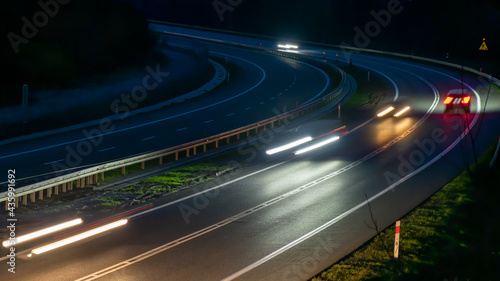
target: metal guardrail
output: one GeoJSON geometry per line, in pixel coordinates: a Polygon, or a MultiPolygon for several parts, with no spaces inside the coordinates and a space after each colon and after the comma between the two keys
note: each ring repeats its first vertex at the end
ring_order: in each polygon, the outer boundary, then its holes
{"type": "Polygon", "coordinates": [[[350,50],[361,53],[362,52],[377,54],[390,56],[403,58],[412,60],[416,60],[446,66],[453,68],[462,69],[466,71],[491,80],[496,85],[500,86],[500,79],[491,76],[485,73],[472,68],[457,64],[447,62],[428,58],[417,56],[397,53],[387,52],[378,50],[357,48],[353,47],[339,46],[336,45],[337,48],[341,48],[350,50]]]}
{"type": "MultiPolygon", "coordinates": [[[[223,140],[227,145],[233,139],[240,140],[241,135],[249,136],[252,132],[256,134],[261,130],[265,130],[269,128],[274,128],[305,114],[313,111],[333,101],[342,91],[345,81],[345,73],[341,71],[342,78],[341,83],[333,90],[322,98],[294,109],[290,111],[246,126],[209,137],[161,150],[103,164],[43,181],[15,189],[15,204],[17,208],[20,197],[24,206],[28,203],[28,197],[29,195],[30,201],[34,203],[37,191],[39,200],[43,199],[45,193],[46,197],[51,197],[53,193],[55,196],[61,191],[72,190],[74,185],[78,188],[98,181],[97,177],[100,175],[103,182],[105,172],[121,168],[124,176],[126,167],[135,164],[141,163],[141,169],[145,169],[145,162],[157,159],[160,166],[163,164],[163,157],[174,155],[174,159],[178,160],[180,156],[188,157],[197,153],[207,151],[209,147],[218,148],[223,140]]],[[[6,201],[4,209],[8,209],[9,199],[7,191],[0,194],[0,202],[6,201]]]]}
{"type": "MultiPolygon", "coordinates": [[[[279,127],[285,119],[284,123],[308,112],[312,111],[333,101],[340,93],[345,82],[345,73],[342,72],[342,80],[339,86],[321,99],[287,112],[271,118],[217,135],[169,148],[96,166],[58,177],[29,185],[16,189],[15,194],[15,204],[17,208],[19,198],[22,198],[22,204],[28,204],[27,196],[30,195],[30,201],[35,201],[35,193],[39,192],[39,199],[43,199],[43,192],[45,189],[47,197],[50,197],[54,188],[54,194],[57,194],[61,188],[63,193],[67,189],[71,190],[76,181],[76,187],[81,187],[98,181],[96,176],[101,175],[101,180],[104,180],[104,172],[121,168],[124,175],[126,167],[134,164],[141,163],[141,168],[144,169],[146,161],[158,159],[160,166],[163,162],[163,157],[175,154],[175,160],[179,160],[179,153],[184,152],[185,157],[189,157],[192,150],[194,155],[198,152],[198,148],[201,147],[203,152],[207,150],[207,146],[211,144],[218,148],[220,141],[225,140],[228,144],[232,136],[239,140],[241,134],[250,135],[251,131],[258,133],[259,129],[265,129],[269,126],[274,127],[277,121],[279,127]]],[[[408,55],[375,50],[350,47],[342,47],[345,49],[349,49],[356,52],[365,52],[377,54],[386,55],[427,62],[465,70],[478,75],[492,80],[496,84],[500,86],[500,80],[468,67],[437,60],[408,55]]],[[[6,201],[4,209],[8,209],[8,192],[4,192],[0,194],[0,202],[6,201]]],[[[247,48],[264,49],[241,44],[228,42],[220,42],[220,40],[212,40],[220,43],[231,44],[247,48]]],[[[284,55],[284,53],[273,51],[274,53],[284,55]]],[[[342,48],[340,46],[330,45],[339,49],[342,48]]],[[[206,38],[191,37],[207,40],[206,38]]],[[[297,58],[297,55],[291,57],[297,58]]]]}
{"type": "MultiPolygon", "coordinates": [[[[500,79],[491,76],[487,74],[466,66],[428,58],[417,56],[398,53],[388,52],[372,49],[358,48],[349,46],[345,46],[321,43],[306,41],[301,41],[302,43],[310,45],[323,46],[340,50],[349,50],[357,52],[361,52],[385,55],[426,62],[442,65],[454,68],[463,69],[467,71],[492,80],[496,85],[500,86],[500,79]]],[[[155,20],[148,20],[150,23],[162,25],[170,25],[183,28],[188,28],[203,31],[222,33],[235,36],[242,36],[276,41],[277,39],[273,37],[261,35],[231,31],[222,30],[218,29],[184,25],[183,24],[171,23],[155,20]]],[[[230,43],[219,40],[183,34],[178,34],[174,33],[174,35],[199,39],[222,43],[230,43]]],[[[250,48],[248,45],[236,43],[231,43],[243,47],[250,48]]]]}

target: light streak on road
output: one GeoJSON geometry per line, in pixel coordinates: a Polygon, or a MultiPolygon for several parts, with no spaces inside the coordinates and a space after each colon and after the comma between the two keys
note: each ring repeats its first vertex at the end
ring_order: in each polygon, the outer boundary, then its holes
{"type": "Polygon", "coordinates": [[[3,241],[2,246],[7,247],[24,242],[30,240],[40,237],[44,235],[58,231],[67,228],[83,223],[82,219],[78,218],[73,220],[56,225],[40,230],[21,236],[14,238],[16,239],[3,241]]]}

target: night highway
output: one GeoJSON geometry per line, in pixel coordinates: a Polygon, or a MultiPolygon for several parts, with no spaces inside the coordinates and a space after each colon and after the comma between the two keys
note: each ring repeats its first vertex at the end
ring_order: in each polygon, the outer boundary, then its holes
{"type": "MultiPolygon", "coordinates": [[[[239,15],[246,4],[219,4],[205,27],[188,22],[170,23],[164,18],[156,17],[165,3],[154,1],[127,1],[149,19],[133,23],[146,25],[157,40],[206,50],[208,58],[217,62],[229,73],[217,87],[199,96],[156,109],[145,107],[130,116],[118,112],[103,118],[54,130],[30,133],[0,140],[0,171],[14,170],[18,187],[72,173],[91,167],[200,140],[259,122],[324,99],[332,91],[340,92],[329,105],[272,131],[271,137],[254,137],[254,142],[241,141],[223,151],[232,153],[223,160],[242,164],[236,171],[123,210],[86,218],[81,226],[72,225],[16,246],[14,250],[2,246],[0,250],[0,280],[308,280],[354,251],[378,234],[371,225],[376,217],[377,228],[385,229],[414,209],[471,166],[500,139],[500,96],[495,85],[471,57],[473,71],[458,67],[433,55],[425,58],[378,47],[388,46],[375,41],[375,46],[349,46],[318,39],[249,34],[242,26],[240,32],[230,32],[224,25],[234,23],[232,17],[239,15]],[[360,92],[359,88],[376,81],[378,92],[383,84],[383,97],[367,109],[351,108],[349,112],[337,112],[360,92]],[[56,249],[43,248],[99,228],[104,231],[56,249]],[[104,225],[115,222],[122,224],[104,230],[104,225]],[[13,256],[15,263],[15,275],[9,268],[13,256]],[[364,75],[349,74],[355,69],[364,75]]],[[[33,231],[65,221],[62,216],[36,216],[36,212],[19,215],[18,220],[10,219],[2,201],[0,238],[6,242],[11,234],[20,237],[27,230],[33,231]],[[16,232],[7,226],[14,220],[23,233],[16,232]],[[31,224],[20,227],[26,217],[31,224]]],[[[382,5],[395,16],[404,10],[390,1],[382,5]]],[[[9,190],[9,178],[3,177],[0,193],[9,190]]],[[[169,7],[185,11],[186,7],[172,2],[169,7]]],[[[490,71],[496,70],[490,62],[480,66],[490,71]]],[[[57,7],[64,11],[63,1],[53,1],[57,7]]],[[[123,57],[136,55],[139,46],[123,57]]],[[[190,20],[202,21],[194,14],[190,20]]],[[[410,39],[405,35],[402,47],[410,39]]],[[[218,157],[218,148],[210,152],[218,157]]]]}

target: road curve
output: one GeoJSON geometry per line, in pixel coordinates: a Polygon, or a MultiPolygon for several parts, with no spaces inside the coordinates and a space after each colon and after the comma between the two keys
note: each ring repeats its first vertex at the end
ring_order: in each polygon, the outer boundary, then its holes
{"type": "Polygon", "coordinates": [[[211,136],[247,125],[276,115],[275,110],[293,109],[297,102],[301,104],[319,96],[335,86],[325,72],[310,64],[292,59],[275,56],[249,50],[240,50],[225,46],[209,45],[212,55],[228,61],[236,73],[232,73],[229,83],[217,88],[212,92],[192,100],[160,110],[129,117],[123,114],[114,120],[105,119],[100,125],[37,138],[9,143],[4,141],[0,148],[0,170],[16,169],[18,180],[41,176],[52,177],[62,171],[72,171],[93,165],[158,150],[211,136]]]}
{"type": "MultiPolygon", "coordinates": [[[[396,59],[355,53],[352,57],[355,63],[390,79],[388,95],[412,105],[412,113],[401,118],[373,118],[376,111],[363,115],[347,128],[355,128],[336,142],[308,154],[282,158],[265,158],[264,151],[253,148],[244,149],[239,152],[250,159],[256,153],[258,158],[248,167],[212,182],[173,194],[155,201],[155,207],[133,215],[125,227],[82,244],[43,255],[23,263],[15,278],[46,280],[306,280],[352,251],[375,235],[367,201],[380,228],[386,227],[415,207],[465,169],[465,165],[473,161],[470,136],[474,136],[476,153],[481,154],[500,135],[500,97],[490,94],[488,104],[484,104],[488,89],[483,86],[477,77],[465,74],[464,83],[474,94],[471,113],[466,120],[462,114],[443,114],[442,96],[450,89],[460,86],[460,73],[453,70],[396,59]]],[[[320,51],[314,48],[302,48],[302,52],[314,55],[320,51]]],[[[329,50],[331,60],[336,50],[329,50]]]]}

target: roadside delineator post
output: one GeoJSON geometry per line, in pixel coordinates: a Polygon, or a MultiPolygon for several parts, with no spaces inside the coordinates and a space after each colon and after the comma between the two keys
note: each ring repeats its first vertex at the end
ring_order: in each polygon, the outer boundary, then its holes
{"type": "Polygon", "coordinates": [[[490,166],[489,164],[490,169],[493,168],[494,165],[496,161],[497,157],[499,153],[500,147],[500,136],[498,142],[498,143],[493,157],[491,161],[490,162],[490,166]]]}
{"type": "Polygon", "coordinates": [[[399,245],[400,227],[400,220],[396,221],[395,237],[394,252],[394,258],[398,258],[399,254],[399,245]]]}

